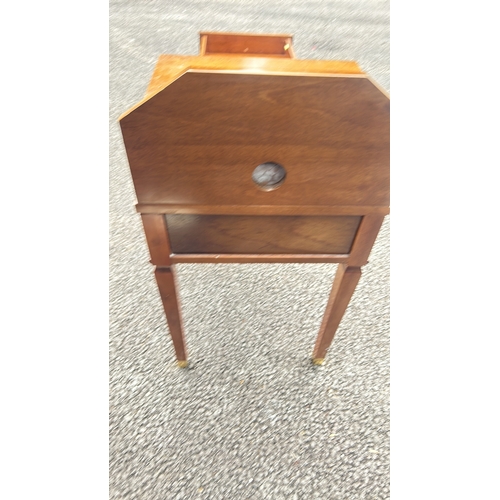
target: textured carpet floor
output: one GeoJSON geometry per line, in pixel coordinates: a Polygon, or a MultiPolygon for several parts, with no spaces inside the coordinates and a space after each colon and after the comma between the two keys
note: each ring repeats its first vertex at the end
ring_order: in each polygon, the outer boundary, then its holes
{"type": "Polygon", "coordinates": [[[178,266],[180,289],[191,368],[178,370],[156,286],[139,217],[134,208],[135,197],[117,119],[119,115],[142,98],[157,59],[161,53],[195,55],[198,51],[198,31],[293,33],[297,59],[353,59],[380,84],[389,91],[389,1],[280,1],[138,1],[125,0],[110,2],[110,394],[110,499],[123,499],[389,499],[389,228],[386,220],[324,365],[316,368],[309,361],[336,267],[328,264],[284,265],[195,264],[178,266]]]}

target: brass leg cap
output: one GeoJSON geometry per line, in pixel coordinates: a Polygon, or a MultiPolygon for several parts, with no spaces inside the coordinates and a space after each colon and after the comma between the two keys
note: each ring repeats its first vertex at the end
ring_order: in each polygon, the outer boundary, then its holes
{"type": "Polygon", "coordinates": [[[186,360],[182,360],[184,361],[177,361],[178,367],[181,368],[186,368],[188,365],[188,361],[186,360]]]}
{"type": "Polygon", "coordinates": [[[314,365],[323,365],[325,360],[324,358],[313,358],[312,362],[313,362],[314,365]]]}

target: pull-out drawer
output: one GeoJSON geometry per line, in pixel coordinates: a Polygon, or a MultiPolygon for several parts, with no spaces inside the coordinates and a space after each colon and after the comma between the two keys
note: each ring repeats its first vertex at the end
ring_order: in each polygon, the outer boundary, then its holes
{"type": "Polygon", "coordinates": [[[294,56],[291,47],[292,39],[291,35],[257,35],[226,33],[216,33],[202,32],[200,35],[200,55],[226,54],[243,54],[248,56],[285,57],[290,58],[294,56]]]}
{"type": "Polygon", "coordinates": [[[267,254],[346,254],[350,252],[353,240],[361,219],[359,216],[249,216],[217,215],[165,215],[173,254],[187,253],[267,254]]]}

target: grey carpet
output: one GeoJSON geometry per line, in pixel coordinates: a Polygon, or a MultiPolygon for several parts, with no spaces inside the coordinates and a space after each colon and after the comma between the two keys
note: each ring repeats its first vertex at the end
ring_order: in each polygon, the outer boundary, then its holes
{"type": "Polygon", "coordinates": [[[389,1],[280,1],[138,1],[124,0],[110,3],[110,499],[389,499],[389,227],[387,218],[323,367],[311,366],[310,356],[335,271],[335,264],[283,265],[194,264],[178,266],[180,289],[191,368],[183,370],[177,367],[138,214],[134,209],[135,197],[117,119],[119,115],[142,98],[158,56],[162,53],[195,55],[198,51],[199,30],[294,34],[294,48],[298,59],[352,59],[389,91],[389,1]]]}

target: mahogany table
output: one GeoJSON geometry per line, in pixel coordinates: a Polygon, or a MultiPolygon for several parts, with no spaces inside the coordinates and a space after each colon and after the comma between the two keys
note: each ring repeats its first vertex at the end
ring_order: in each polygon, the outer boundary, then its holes
{"type": "Polygon", "coordinates": [[[144,99],[119,118],[138,203],[135,207],[141,215],[158,286],[179,366],[187,366],[187,355],[175,279],[175,263],[335,263],[339,264],[313,353],[313,363],[322,363],[360,277],[384,218],[389,212],[389,96],[352,61],[299,60],[294,58],[291,35],[257,35],[225,33],[201,33],[199,56],[163,55],[159,58],[144,99]]]}

